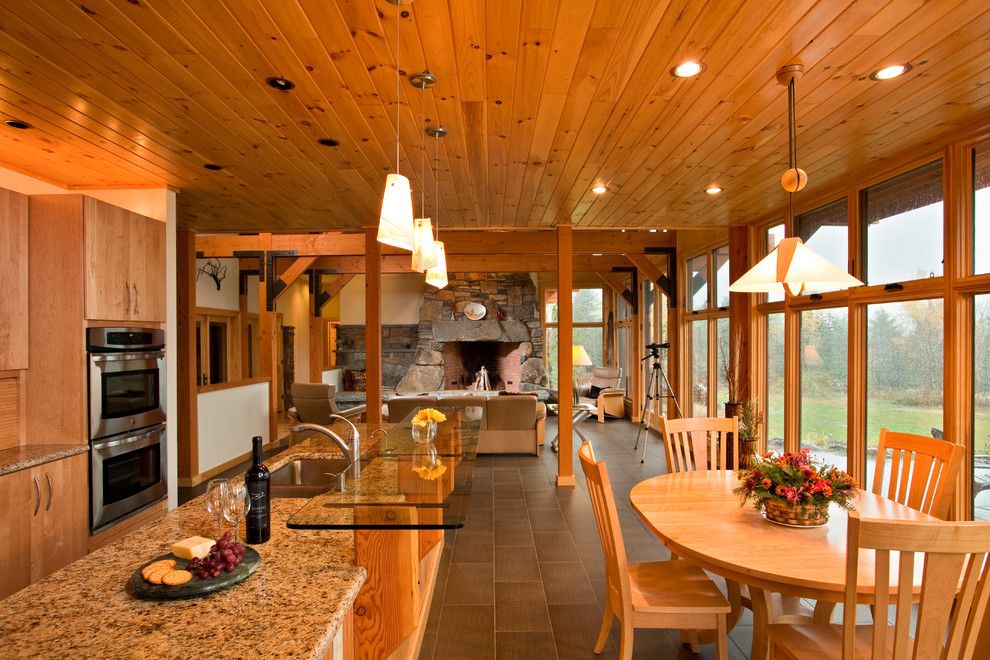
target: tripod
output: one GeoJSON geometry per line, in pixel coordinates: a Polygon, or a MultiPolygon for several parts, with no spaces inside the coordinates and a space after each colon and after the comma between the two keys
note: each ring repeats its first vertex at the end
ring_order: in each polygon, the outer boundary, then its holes
{"type": "Polygon", "coordinates": [[[668,349],[670,344],[652,344],[645,346],[651,352],[640,361],[652,360],[651,368],[646,388],[646,397],[641,415],[641,420],[634,447],[634,452],[638,447],[640,439],[645,430],[646,438],[642,452],[641,463],[645,463],[645,457],[649,432],[647,412],[652,401],[658,401],[664,398],[672,399],[679,417],[683,416],[679,403],[660,362],[659,349],[668,349]],[[661,394],[660,388],[661,384],[661,379],[667,394],[661,394]]]}

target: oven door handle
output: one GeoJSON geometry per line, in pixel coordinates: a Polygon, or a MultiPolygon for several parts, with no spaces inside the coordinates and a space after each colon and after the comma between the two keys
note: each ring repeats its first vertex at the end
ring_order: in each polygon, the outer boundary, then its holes
{"type": "Polygon", "coordinates": [[[130,353],[90,353],[90,360],[95,363],[130,361],[148,361],[163,360],[165,356],[164,351],[146,351],[148,352],[130,353]]]}
{"type": "Polygon", "coordinates": [[[102,455],[110,457],[129,452],[138,449],[160,444],[158,437],[165,426],[159,426],[138,435],[114,438],[92,442],[92,449],[102,455]]]}

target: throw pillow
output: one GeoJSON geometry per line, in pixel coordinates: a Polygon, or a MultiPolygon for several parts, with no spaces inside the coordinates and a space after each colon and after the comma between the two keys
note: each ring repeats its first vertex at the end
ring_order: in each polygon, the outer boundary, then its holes
{"type": "Polygon", "coordinates": [[[597,399],[600,393],[602,392],[603,388],[595,385],[591,385],[588,394],[588,398],[597,399]]]}

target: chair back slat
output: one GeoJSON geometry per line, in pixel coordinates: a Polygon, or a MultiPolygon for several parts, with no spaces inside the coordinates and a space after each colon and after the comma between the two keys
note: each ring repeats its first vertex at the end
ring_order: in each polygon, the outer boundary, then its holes
{"type": "Polygon", "coordinates": [[[990,550],[990,523],[956,522],[922,522],[899,520],[864,520],[854,510],[849,514],[847,538],[846,587],[844,600],[842,656],[844,660],[855,658],[857,585],[858,569],[861,551],[875,551],[875,585],[872,657],[915,658],[974,658],[979,635],[990,599],[990,581],[987,557],[990,550]],[[894,599],[893,649],[888,649],[889,630],[887,624],[890,586],[890,563],[895,550],[897,558],[897,586],[894,599]],[[923,570],[916,621],[912,624],[912,605],[917,561],[922,561],[923,570]]]}
{"type": "Polygon", "coordinates": [[[963,446],[948,441],[919,435],[894,432],[881,428],[872,489],[874,493],[942,519],[946,519],[964,450],[963,446]],[[885,488],[884,472],[886,468],[888,451],[890,451],[890,466],[885,488]]]}
{"type": "Polygon", "coordinates": [[[669,472],[703,471],[710,469],[728,469],[729,456],[738,457],[738,418],[704,418],[660,419],[660,430],[664,445],[665,455],[669,472]]]}
{"type": "Polygon", "coordinates": [[[631,608],[631,599],[627,559],[617,510],[605,463],[596,461],[591,443],[585,440],[578,452],[583,472],[586,478],[603,552],[606,572],[606,586],[607,596],[618,607],[625,609],[631,608]]]}

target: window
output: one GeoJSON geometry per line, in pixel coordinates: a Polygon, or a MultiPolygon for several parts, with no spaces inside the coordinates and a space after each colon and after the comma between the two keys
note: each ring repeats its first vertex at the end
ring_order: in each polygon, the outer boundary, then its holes
{"type": "Polygon", "coordinates": [[[729,306],[730,297],[729,292],[730,281],[729,268],[729,247],[726,245],[716,249],[713,253],[714,268],[716,273],[715,282],[715,306],[719,308],[725,308],[729,306]]]}
{"type": "Polygon", "coordinates": [[[847,420],[848,350],[848,310],[844,308],[805,311],[801,313],[801,352],[800,447],[809,447],[814,455],[843,469],[847,467],[847,420]]]}
{"type": "Polygon", "coordinates": [[[974,520],[990,520],[990,293],[974,297],[974,334],[973,407],[974,411],[973,438],[973,476],[974,520]]]}
{"type": "Polygon", "coordinates": [[[844,269],[848,266],[848,225],[847,198],[837,201],[796,217],[798,235],[804,243],[834,264],[844,269]]]}
{"type": "Polygon", "coordinates": [[[936,161],[866,189],[861,192],[864,223],[865,261],[865,280],[868,285],[891,283],[939,276],[943,275],[943,220],[942,161],[936,161]]]}
{"type": "MultiPolygon", "coordinates": [[[[780,224],[766,229],[766,254],[772,252],[786,236],[785,224],[780,224]]],[[[784,300],[784,294],[782,293],[769,293],[766,298],[767,302],[780,302],[784,300]]]]}
{"type": "Polygon", "coordinates": [[[725,405],[729,400],[727,369],[729,362],[730,347],[729,340],[729,317],[723,317],[716,320],[716,346],[717,350],[716,359],[716,409],[714,414],[718,416],[725,414],[725,405]]]}
{"type": "Polygon", "coordinates": [[[783,451],[784,443],[784,313],[774,313],[767,316],[766,357],[766,386],[765,407],[766,411],[765,434],[767,451],[783,451]]]}
{"type": "Polygon", "coordinates": [[[867,483],[871,486],[877,447],[881,428],[922,435],[941,437],[943,420],[943,301],[938,299],[916,301],[870,304],[867,313],[867,469],[866,473],[867,483]]]}
{"type": "Polygon", "coordinates": [[[689,306],[691,311],[699,311],[708,308],[708,257],[705,253],[688,261],[689,306]]]}
{"type": "Polygon", "coordinates": [[[708,374],[708,322],[704,320],[691,321],[691,416],[698,417],[705,417],[709,416],[708,407],[708,395],[709,391],[708,374]]]}
{"type": "Polygon", "coordinates": [[[974,220],[974,273],[980,274],[990,272],[990,138],[977,145],[973,152],[973,186],[974,196],[973,200],[974,220]]]}
{"type": "MultiPolygon", "coordinates": [[[[605,334],[603,289],[598,288],[584,288],[572,290],[572,317],[573,321],[572,338],[573,345],[580,345],[584,347],[594,366],[603,366],[605,362],[604,338],[605,334]]],[[[559,380],[557,360],[558,352],[558,299],[556,290],[548,289],[545,293],[545,356],[548,379],[551,387],[557,387],[559,380]]],[[[591,367],[576,367],[574,372],[576,385],[588,379],[591,367]]]]}

